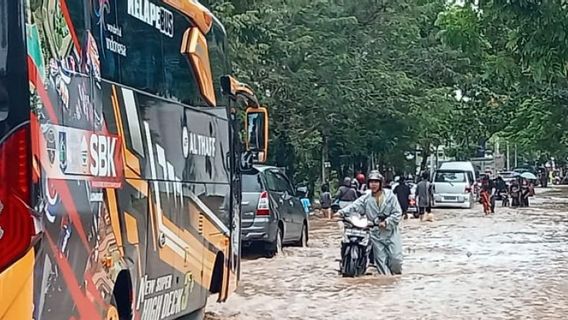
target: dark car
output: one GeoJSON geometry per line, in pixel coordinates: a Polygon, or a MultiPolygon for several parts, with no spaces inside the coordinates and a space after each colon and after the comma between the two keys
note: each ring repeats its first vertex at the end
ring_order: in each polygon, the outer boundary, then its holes
{"type": "Polygon", "coordinates": [[[261,244],[265,250],[267,256],[273,256],[279,253],[285,244],[292,244],[300,246],[307,246],[309,231],[308,215],[304,210],[300,198],[305,196],[303,188],[295,189],[290,181],[283,171],[275,167],[267,166],[254,166],[252,170],[242,175],[242,239],[243,245],[261,244]]]}
{"type": "MultiPolygon", "coordinates": [[[[521,175],[526,172],[528,172],[532,174],[537,177],[539,176],[538,170],[536,167],[532,166],[520,166],[515,168],[512,170],[520,175],[521,175]]],[[[540,185],[540,181],[537,179],[529,179],[529,183],[530,181],[534,186],[538,186],[540,185]]]]}
{"type": "Polygon", "coordinates": [[[519,173],[512,171],[503,171],[498,174],[504,181],[507,185],[507,187],[511,185],[512,181],[516,179],[519,175],[519,173]]]}

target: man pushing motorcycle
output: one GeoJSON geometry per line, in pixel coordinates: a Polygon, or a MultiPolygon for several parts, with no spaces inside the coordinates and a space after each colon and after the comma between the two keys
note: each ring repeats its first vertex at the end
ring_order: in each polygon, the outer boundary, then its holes
{"type": "Polygon", "coordinates": [[[373,222],[373,226],[370,233],[370,242],[372,249],[372,261],[380,274],[388,275],[401,274],[403,260],[401,239],[398,225],[401,219],[402,211],[396,197],[391,190],[383,189],[384,179],[378,170],[373,170],[368,175],[367,184],[370,191],[345,208],[341,209],[338,214],[347,216],[353,213],[357,213],[361,215],[365,215],[369,221],[373,222]]]}

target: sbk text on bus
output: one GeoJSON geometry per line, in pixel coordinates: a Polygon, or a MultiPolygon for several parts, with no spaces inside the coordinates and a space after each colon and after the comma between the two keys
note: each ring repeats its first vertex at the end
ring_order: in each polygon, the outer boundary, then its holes
{"type": "Polygon", "coordinates": [[[115,160],[115,156],[117,141],[116,137],[92,134],[89,141],[91,160],[90,171],[91,175],[98,177],[117,177],[117,173],[115,160]]]}

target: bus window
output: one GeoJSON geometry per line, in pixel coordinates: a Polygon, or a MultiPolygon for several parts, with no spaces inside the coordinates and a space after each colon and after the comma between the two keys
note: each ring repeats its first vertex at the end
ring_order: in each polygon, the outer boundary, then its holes
{"type": "Polygon", "coordinates": [[[174,29],[174,33],[173,38],[168,38],[163,40],[163,51],[164,66],[162,70],[165,81],[165,86],[166,90],[165,97],[194,107],[201,106],[206,106],[207,104],[201,97],[198,84],[194,75],[191,64],[184,55],[180,55],[180,46],[183,41],[183,33],[192,25],[185,19],[175,12],[174,29]]]}
{"type": "Polygon", "coordinates": [[[8,115],[8,91],[5,84],[5,80],[7,71],[8,41],[8,16],[7,11],[8,1],[1,1],[0,4],[0,122],[6,119],[8,115]]]}
{"type": "MultiPolygon", "coordinates": [[[[151,94],[161,95],[164,90],[163,86],[164,82],[163,76],[164,62],[162,48],[162,41],[166,37],[155,28],[148,24],[130,15],[125,14],[118,16],[119,25],[122,29],[122,42],[127,48],[125,56],[120,56],[120,82],[125,85],[133,87],[151,94]]],[[[127,1],[116,1],[118,12],[127,12],[127,1]]]]}
{"type": "Polygon", "coordinates": [[[217,103],[217,107],[226,106],[228,105],[228,97],[222,94],[220,80],[223,75],[230,73],[230,69],[228,61],[226,37],[222,28],[219,23],[213,23],[212,27],[209,33],[206,35],[209,52],[209,56],[211,67],[213,82],[215,90],[217,103]]]}

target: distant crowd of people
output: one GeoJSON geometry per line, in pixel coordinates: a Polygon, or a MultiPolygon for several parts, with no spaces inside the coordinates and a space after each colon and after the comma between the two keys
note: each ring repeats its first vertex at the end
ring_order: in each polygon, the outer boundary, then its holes
{"type": "MultiPolygon", "coordinates": [[[[393,181],[384,180],[382,188],[391,190],[396,197],[402,211],[402,215],[405,220],[409,218],[408,212],[411,205],[417,208],[414,216],[423,220],[432,221],[431,211],[433,202],[433,185],[430,181],[428,172],[424,172],[421,176],[420,180],[417,184],[413,195],[410,183],[414,183],[412,176],[397,178],[393,181]]],[[[366,178],[364,174],[358,173],[355,178],[345,177],[334,196],[332,195],[328,184],[322,184],[320,202],[324,216],[331,219],[333,215],[332,207],[336,207],[338,210],[347,206],[352,203],[367,192],[368,188],[366,178]]]]}

